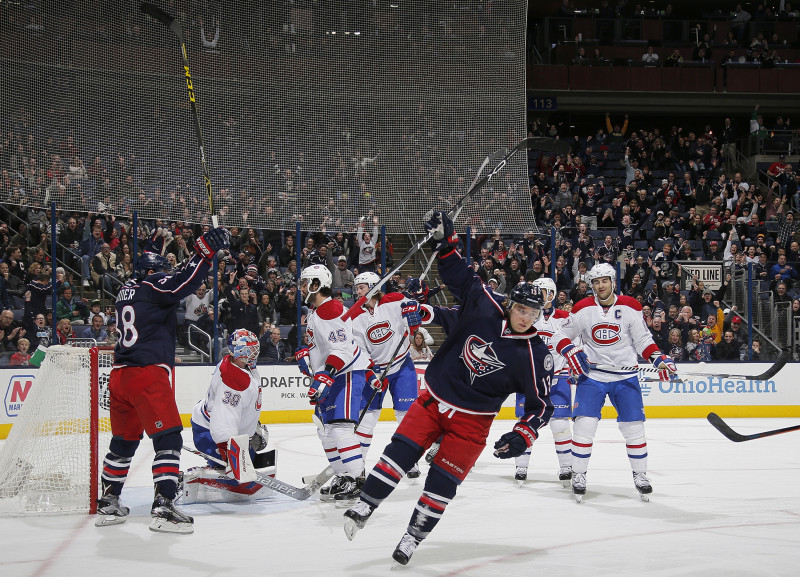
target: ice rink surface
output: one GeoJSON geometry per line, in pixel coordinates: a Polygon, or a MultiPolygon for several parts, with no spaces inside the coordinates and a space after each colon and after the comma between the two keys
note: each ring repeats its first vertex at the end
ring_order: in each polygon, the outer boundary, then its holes
{"type": "MultiPolygon", "coordinates": [[[[303,502],[279,495],[251,503],[184,506],[195,519],[194,535],[157,534],[147,530],[152,496],[150,443],[145,441],[137,454],[121,500],[132,509],[127,523],[97,529],[88,514],[0,518],[0,576],[160,577],[165,576],[277,576],[350,577],[381,575],[482,577],[487,576],[639,576],[764,577],[798,575],[800,558],[800,432],[736,444],[726,439],[702,419],[653,419],[646,423],[649,448],[649,471],[654,490],[649,503],[641,502],[634,488],[622,438],[614,421],[601,421],[589,469],[587,494],[580,505],[556,479],[557,462],[548,428],[535,444],[528,480],[521,488],[513,481],[514,463],[495,459],[488,446],[435,530],[420,546],[407,566],[392,567],[391,554],[403,533],[423,484],[427,466],[422,462],[423,476],[415,482],[405,479],[351,543],[343,534],[343,510],[315,497],[303,502]]],[[[278,450],[278,479],[301,486],[301,476],[319,473],[326,465],[313,424],[270,425],[270,446],[278,450]]],[[[793,419],[729,419],[738,432],[751,433],[798,424],[793,419]]],[[[380,422],[367,464],[372,467],[393,432],[394,423],[380,422]]],[[[489,439],[492,443],[512,426],[512,421],[496,421],[489,439]]],[[[199,457],[183,453],[182,468],[200,464],[199,457]]]]}

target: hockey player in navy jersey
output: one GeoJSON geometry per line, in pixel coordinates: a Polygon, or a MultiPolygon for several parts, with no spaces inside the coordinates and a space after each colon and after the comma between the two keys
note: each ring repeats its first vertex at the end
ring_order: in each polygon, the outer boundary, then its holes
{"type": "Polygon", "coordinates": [[[508,395],[519,392],[526,395],[526,414],[494,444],[495,456],[511,459],[524,452],[538,436],[538,431],[548,423],[553,410],[548,388],[553,375],[553,360],[545,344],[537,335],[534,327],[543,303],[540,290],[523,283],[513,289],[507,302],[501,305],[456,250],[458,239],[449,216],[439,212],[430,212],[426,218],[426,229],[433,231],[432,248],[437,253],[440,277],[461,304],[459,309],[448,309],[455,318],[449,323],[448,336],[426,370],[427,388],[411,407],[362,488],[359,502],[345,513],[345,533],[350,540],[438,436],[443,436],[440,448],[430,467],[423,490],[404,535],[393,553],[393,560],[406,565],[418,545],[434,528],[483,449],[493,420],[508,395]]]}
{"type": "Polygon", "coordinates": [[[579,374],[573,411],[572,463],[573,473],[571,484],[576,500],[580,503],[586,491],[586,476],[602,408],[607,396],[618,413],[618,428],[625,438],[627,453],[633,474],[634,484],[643,500],[648,500],[653,488],[646,473],[648,452],[644,425],[645,415],[641,388],[635,371],[610,371],[593,368],[591,363],[615,366],[636,366],[639,356],[650,361],[658,369],[660,380],[669,380],[676,371],[675,361],[656,346],[644,320],[641,306],[637,300],[630,297],[615,294],[616,271],[609,263],[598,263],[589,271],[588,278],[596,295],[581,300],[574,306],[569,316],[554,332],[551,341],[558,352],[567,359],[573,374],[579,374]]]}
{"type": "Polygon", "coordinates": [[[229,232],[222,228],[214,228],[195,241],[196,254],[176,273],[165,257],[152,253],[145,253],[138,259],[134,277],[120,289],[115,306],[119,338],[115,348],[114,363],[109,380],[112,439],[103,464],[102,479],[102,495],[98,502],[97,527],[125,522],[129,509],[121,505],[119,498],[134,454],[145,431],[152,440],[155,453],[152,469],[155,489],[150,530],[164,532],[193,533],[193,519],[176,508],[173,503],[177,489],[183,426],[177,409],[171,378],[174,367],[177,318],[177,308],[181,300],[194,292],[207,276],[215,253],[229,246],[229,232]]]}

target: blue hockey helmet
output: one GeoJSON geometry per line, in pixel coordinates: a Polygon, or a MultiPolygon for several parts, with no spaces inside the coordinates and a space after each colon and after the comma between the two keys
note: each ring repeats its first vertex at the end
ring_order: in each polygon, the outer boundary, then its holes
{"type": "Polygon", "coordinates": [[[540,287],[528,283],[522,282],[513,288],[509,295],[509,300],[512,304],[516,303],[539,310],[543,308],[545,302],[545,298],[543,292],[540,287]]]}
{"type": "Polygon", "coordinates": [[[254,368],[260,351],[260,344],[259,340],[254,333],[245,329],[237,329],[228,336],[228,347],[230,354],[234,360],[245,358],[248,367],[254,368]]]}
{"type": "Polygon", "coordinates": [[[169,261],[163,256],[159,254],[150,252],[144,252],[137,260],[135,272],[137,280],[142,280],[150,274],[150,271],[159,272],[171,272],[173,269],[169,261]]]}

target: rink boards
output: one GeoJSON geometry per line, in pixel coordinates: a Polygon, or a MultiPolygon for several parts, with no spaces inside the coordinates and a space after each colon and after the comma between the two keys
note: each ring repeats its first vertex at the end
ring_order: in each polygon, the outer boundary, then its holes
{"type": "MultiPolygon", "coordinates": [[[[641,382],[647,418],[704,418],[711,410],[723,417],[800,417],[800,386],[794,373],[800,364],[790,362],[772,379],[765,381],[725,379],[714,376],[713,372],[725,374],[761,374],[769,368],[770,363],[708,363],[702,369],[708,376],[685,375],[682,382],[641,382]]],[[[259,365],[261,381],[262,423],[309,422],[312,412],[307,399],[307,390],[311,379],[301,374],[294,364],[259,365]]],[[[25,398],[35,383],[37,369],[33,367],[0,368],[0,388],[3,392],[3,410],[0,414],[0,438],[5,438],[24,404],[25,398]]],[[[192,408],[197,401],[204,397],[214,366],[178,366],[175,370],[176,400],[185,425],[188,426],[192,408]]],[[[498,418],[514,419],[514,397],[510,396],[505,402],[498,418]]],[[[381,419],[392,419],[391,398],[387,396],[381,419]]],[[[417,369],[419,386],[424,387],[424,374],[427,363],[419,363],[417,369]]],[[[698,371],[698,364],[678,364],[679,374],[684,370],[698,371]]],[[[604,418],[616,417],[614,409],[609,405],[602,410],[604,418]]]]}

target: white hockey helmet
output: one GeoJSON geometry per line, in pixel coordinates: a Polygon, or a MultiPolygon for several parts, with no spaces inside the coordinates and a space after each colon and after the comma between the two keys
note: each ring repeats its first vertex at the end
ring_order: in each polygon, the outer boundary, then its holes
{"type": "Polygon", "coordinates": [[[238,329],[229,335],[228,342],[228,347],[230,354],[234,360],[241,358],[245,358],[248,367],[254,368],[260,351],[260,343],[258,338],[252,332],[245,329],[238,329]]]}
{"type": "Polygon", "coordinates": [[[367,285],[370,289],[380,282],[381,280],[380,276],[373,272],[364,272],[357,275],[354,279],[354,286],[361,284],[367,285]]]}
{"type": "Polygon", "coordinates": [[[332,275],[326,265],[314,264],[303,269],[300,275],[300,284],[307,283],[308,293],[305,298],[305,302],[309,303],[312,296],[318,292],[321,288],[330,288],[332,285],[332,275]],[[313,280],[318,280],[318,287],[312,291],[313,280]]]}
{"type": "Polygon", "coordinates": [[[546,304],[553,301],[558,293],[557,287],[554,281],[549,277],[541,277],[530,283],[541,290],[546,304]]]}
{"type": "Polygon", "coordinates": [[[616,271],[614,267],[607,263],[600,263],[594,265],[587,274],[587,279],[590,285],[592,285],[593,281],[598,278],[609,277],[613,285],[616,286],[616,271]]]}

